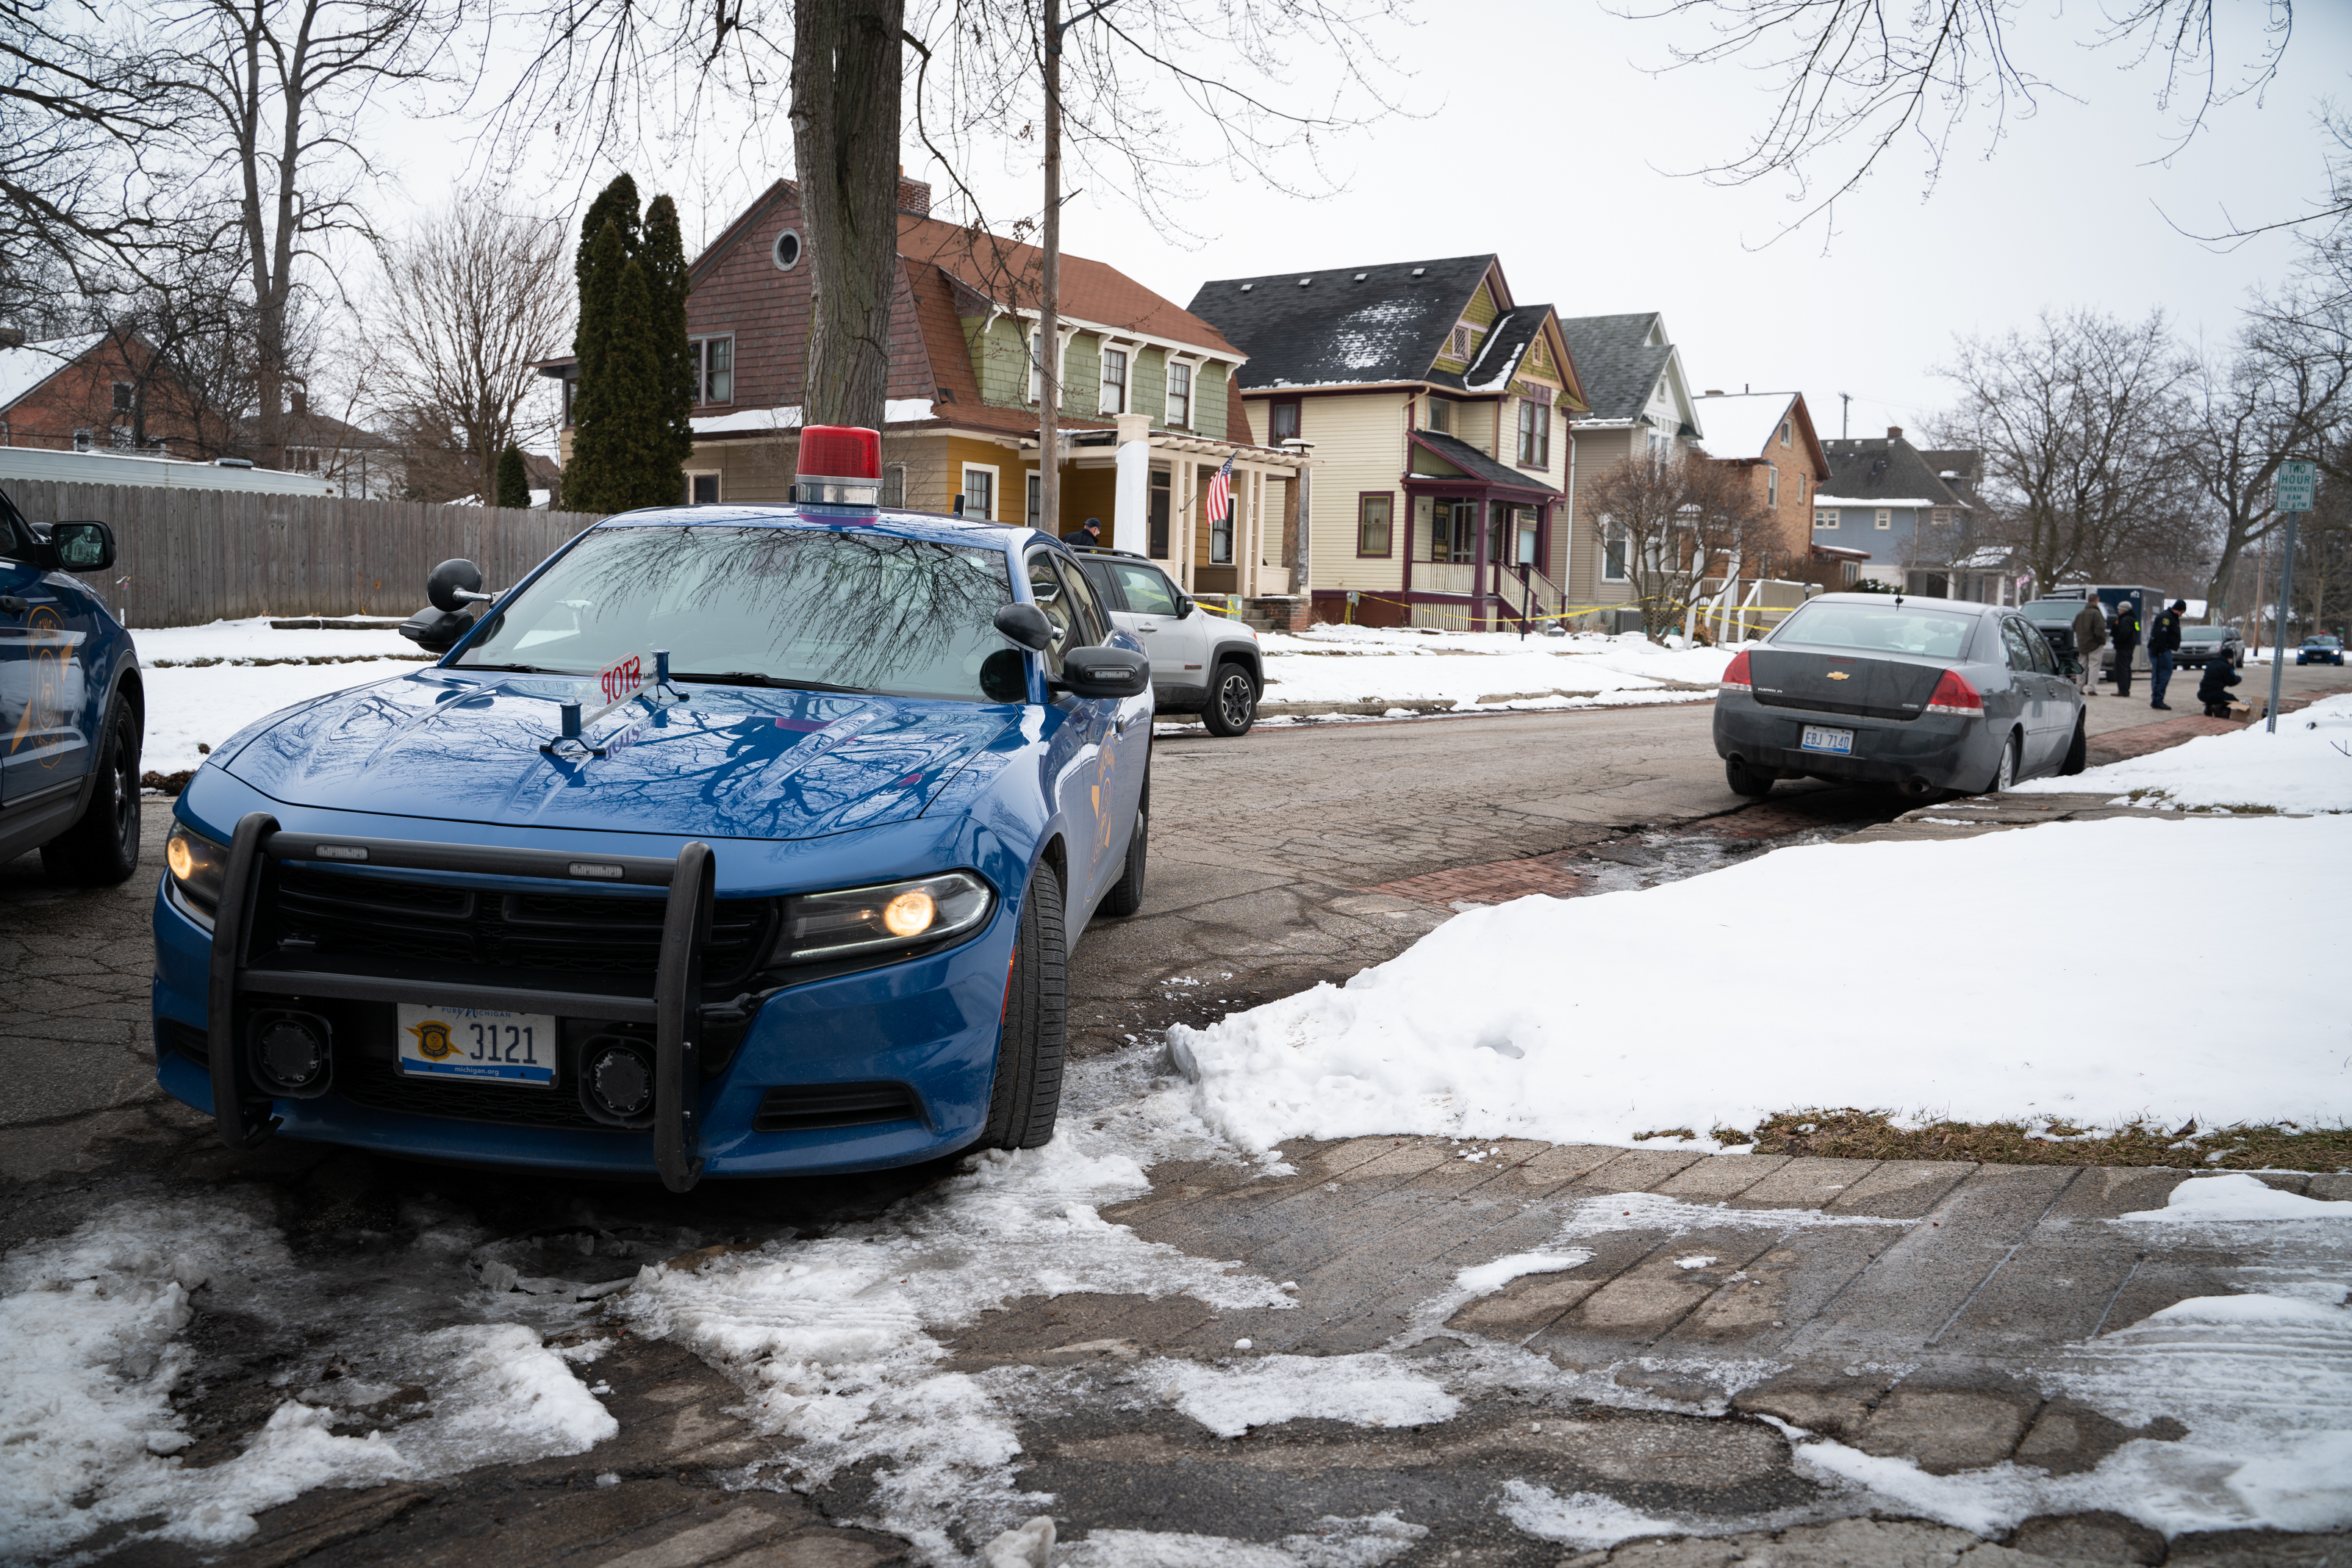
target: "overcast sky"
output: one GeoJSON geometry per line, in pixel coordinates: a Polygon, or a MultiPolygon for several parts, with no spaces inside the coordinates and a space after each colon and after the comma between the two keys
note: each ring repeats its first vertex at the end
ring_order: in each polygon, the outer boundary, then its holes
{"type": "MultiPolygon", "coordinates": [[[[1850,393],[1853,434],[1916,425],[1950,396],[1933,372],[1957,333],[1995,333],[2030,321],[2040,308],[2093,305],[2132,317],[2161,305],[2189,336],[2224,342],[2250,287],[2284,277],[2293,240],[2278,234],[2224,248],[2184,235],[2274,221],[2305,209],[2326,191],[2319,103],[2352,86],[2352,6],[2302,7],[2284,68],[2260,99],[2235,101],[2169,159],[2180,116],[2155,106],[2162,73],[2123,49],[2085,50],[2094,6],[2028,18],[2011,37],[2015,57],[2056,86],[1986,154],[1990,120],[1963,131],[1931,193],[1917,149],[1900,142],[1825,225],[1772,240],[1800,211],[1784,183],[1729,190],[1675,172],[1735,156],[1769,111],[1762,77],[1734,64],[1654,73],[1669,57],[1667,25],[1625,20],[1586,0],[1422,0],[1425,23],[1387,40],[1412,73],[1394,85],[1418,119],[1389,119],[1342,137],[1326,155],[1340,193],[1307,204],[1214,170],[1197,174],[1184,221],[1207,236],[1198,245],[1159,232],[1110,184],[1087,179],[1064,224],[1066,250],[1110,263],[1181,304],[1203,279],[1494,251],[1520,302],[1552,302],[1564,316],[1662,310],[1696,388],[1802,390],[1824,438],[1840,434],[1840,392],[1850,393]]],[[[791,158],[779,114],[764,126],[716,124],[689,156],[647,154],[634,170],[644,190],[674,189],[690,239],[714,233],[791,158]]],[[[1041,197],[1031,143],[977,158],[970,175],[994,211],[1033,212],[1041,197]]],[[[405,192],[429,201],[464,162],[457,126],[415,127],[405,192]]],[[[531,184],[561,205],[583,182],[541,152],[531,184]]],[[[2243,59],[2263,7],[2243,0],[2220,8],[2243,59]]],[[[908,172],[929,174],[918,148],[908,172]]]]}

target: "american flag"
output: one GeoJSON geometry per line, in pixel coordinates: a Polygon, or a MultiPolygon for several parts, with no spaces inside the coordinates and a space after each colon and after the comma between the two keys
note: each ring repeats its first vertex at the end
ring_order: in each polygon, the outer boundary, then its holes
{"type": "Polygon", "coordinates": [[[1223,520],[1230,514],[1232,496],[1233,458],[1229,457],[1213,476],[1205,497],[1205,514],[1210,521],[1223,520]]]}

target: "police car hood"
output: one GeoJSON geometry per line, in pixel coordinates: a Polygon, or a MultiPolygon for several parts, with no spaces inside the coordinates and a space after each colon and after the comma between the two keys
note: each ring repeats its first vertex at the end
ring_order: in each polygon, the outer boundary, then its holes
{"type": "Polygon", "coordinates": [[[687,702],[657,706],[636,699],[587,727],[586,742],[604,755],[541,748],[560,734],[561,703],[579,696],[582,682],[545,676],[480,677],[431,670],[340,694],[273,716],[223,747],[226,771],[279,801],[333,810],[529,827],[776,840],[808,838],[915,818],[956,769],[1015,723],[1018,708],[966,703],[761,688],[694,686],[687,702]]]}

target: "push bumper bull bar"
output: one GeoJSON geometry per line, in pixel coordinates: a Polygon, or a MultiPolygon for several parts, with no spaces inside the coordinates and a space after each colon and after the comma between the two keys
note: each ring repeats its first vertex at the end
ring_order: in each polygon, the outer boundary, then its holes
{"type": "Polygon", "coordinates": [[[236,1001],[241,995],[310,996],[393,1002],[417,999],[418,981],[411,977],[254,965],[249,951],[264,876],[272,862],[286,862],[545,879],[575,884],[663,886],[668,890],[653,994],[649,997],[439,982],[431,985],[434,1001],[651,1023],[656,1038],[654,1134],[656,1166],[667,1188],[682,1193],[695,1186],[704,1169],[693,1097],[700,1082],[701,963],[711,932],[715,898],[715,857],[709,844],[689,841],[673,860],[288,832],[266,811],[240,818],[231,841],[215,924],[208,979],[208,1054],[215,1129],[230,1149],[257,1146],[280,1125],[273,1100],[247,1068],[247,1049],[238,1036],[236,1001]]]}

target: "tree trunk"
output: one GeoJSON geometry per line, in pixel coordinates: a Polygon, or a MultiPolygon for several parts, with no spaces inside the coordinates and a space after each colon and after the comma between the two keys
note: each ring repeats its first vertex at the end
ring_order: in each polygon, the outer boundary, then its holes
{"type": "Polygon", "coordinates": [[[1060,0],[1044,0],[1044,171],[1045,174],[1039,329],[1033,349],[1039,364],[1039,439],[1040,492],[1037,527],[1050,534],[1059,535],[1058,407],[1061,395],[1059,378],[1058,279],[1060,255],[1061,161],[1061,48],[1063,34],[1060,0]]]}
{"type": "Polygon", "coordinates": [[[903,0],[801,0],[796,8],[791,110],[806,252],[812,277],[811,313],[802,400],[804,424],[842,424],[882,429],[890,357],[891,305],[897,274],[898,162],[903,59],[903,0]]]}

